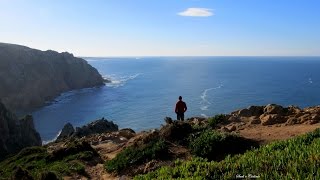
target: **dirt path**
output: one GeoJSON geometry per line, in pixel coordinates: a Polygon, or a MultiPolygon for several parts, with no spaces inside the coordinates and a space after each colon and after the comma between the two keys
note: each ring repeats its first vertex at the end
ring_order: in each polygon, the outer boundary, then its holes
{"type": "Polygon", "coordinates": [[[259,125],[248,127],[245,128],[239,131],[241,136],[248,138],[253,139],[260,141],[265,144],[266,143],[277,140],[283,140],[287,139],[310,132],[318,128],[320,128],[320,123],[316,123],[318,124],[309,125],[301,124],[286,126],[279,126],[275,125],[271,126],[263,126],[259,125]]]}

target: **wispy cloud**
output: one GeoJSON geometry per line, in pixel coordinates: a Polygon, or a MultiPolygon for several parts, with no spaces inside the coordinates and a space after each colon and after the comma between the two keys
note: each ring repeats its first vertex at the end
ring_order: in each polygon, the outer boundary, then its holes
{"type": "Polygon", "coordinates": [[[183,16],[201,17],[207,17],[212,16],[215,14],[212,11],[212,9],[204,8],[189,8],[182,12],[179,12],[178,15],[183,16]]]}

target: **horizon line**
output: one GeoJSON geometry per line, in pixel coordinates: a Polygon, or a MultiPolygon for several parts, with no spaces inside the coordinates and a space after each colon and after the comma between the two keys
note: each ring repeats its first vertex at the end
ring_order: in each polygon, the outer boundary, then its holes
{"type": "Polygon", "coordinates": [[[152,55],[138,56],[124,55],[122,56],[76,56],[74,57],[85,58],[150,58],[171,57],[182,57],[180,58],[187,57],[204,57],[202,58],[209,57],[313,57],[317,58],[318,56],[320,59],[320,55],[152,55]]]}

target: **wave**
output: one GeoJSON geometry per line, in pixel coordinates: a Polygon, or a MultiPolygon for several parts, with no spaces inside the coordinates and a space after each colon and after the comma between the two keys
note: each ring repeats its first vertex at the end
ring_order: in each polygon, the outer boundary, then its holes
{"type": "Polygon", "coordinates": [[[201,116],[205,117],[203,118],[208,118],[208,116],[207,115],[202,113],[201,116]]]}
{"type": "MultiPolygon", "coordinates": [[[[210,88],[204,90],[200,97],[201,99],[200,103],[198,104],[201,104],[200,109],[203,111],[207,111],[211,104],[212,103],[208,101],[207,96],[208,92],[214,90],[222,88],[223,86],[221,83],[220,85],[216,87],[210,88]]],[[[203,115],[206,116],[205,114],[201,114],[203,117],[203,115]]]]}
{"type": "Polygon", "coordinates": [[[103,78],[111,80],[111,82],[110,83],[106,83],[107,88],[108,87],[112,87],[115,88],[120,87],[125,85],[127,81],[132,80],[136,78],[141,75],[143,74],[141,73],[137,73],[137,74],[125,76],[118,77],[114,74],[103,76],[103,78]]]}
{"type": "Polygon", "coordinates": [[[42,141],[42,145],[46,145],[47,144],[55,141],[61,133],[61,129],[54,138],[50,140],[44,141],[42,141]]]}

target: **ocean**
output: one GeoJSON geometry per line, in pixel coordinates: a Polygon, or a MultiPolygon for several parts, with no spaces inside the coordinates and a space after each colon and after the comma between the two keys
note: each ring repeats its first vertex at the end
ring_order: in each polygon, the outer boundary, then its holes
{"type": "Polygon", "coordinates": [[[247,107],[251,105],[265,105],[271,103],[279,104],[284,106],[293,105],[304,107],[318,105],[320,101],[320,57],[143,57],[139,58],[84,58],[105,77],[113,81],[101,87],[77,90],[64,93],[46,106],[32,112],[36,128],[45,142],[53,140],[68,121],[75,126],[81,126],[103,117],[119,125],[119,128],[131,128],[136,131],[158,128],[164,123],[164,118],[168,116],[175,119],[174,106],[181,94],[189,110],[185,113],[185,118],[199,116],[207,117],[222,113],[229,113],[238,109],[247,107]]]}

